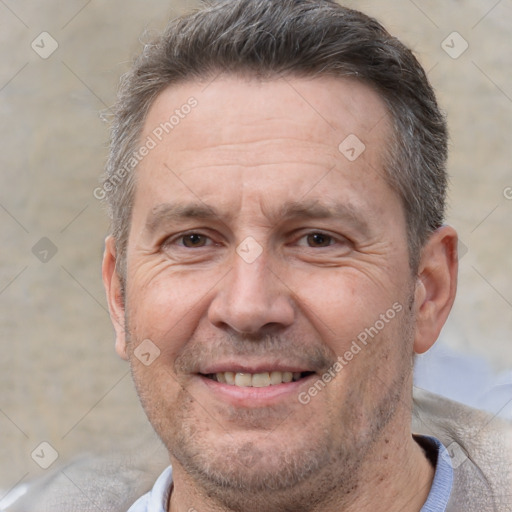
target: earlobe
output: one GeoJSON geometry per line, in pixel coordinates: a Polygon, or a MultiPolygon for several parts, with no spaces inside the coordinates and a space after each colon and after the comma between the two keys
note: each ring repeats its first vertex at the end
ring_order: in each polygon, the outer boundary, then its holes
{"type": "Polygon", "coordinates": [[[128,360],[126,348],[125,323],[125,312],[124,299],[122,291],[121,280],[116,267],[116,255],[115,240],[112,236],[108,236],[105,242],[105,248],[102,267],[102,276],[108,303],[110,315],[115,331],[116,337],[115,348],[118,355],[123,359],[128,360]]]}
{"type": "Polygon", "coordinates": [[[432,233],[422,250],[418,273],[418,278],[415,292],[416,320],[414,351],[419,354],[426,352],[435,343],[452,307],[455,297],[457,285],[458,260],[457,253],[457,234],[451,226],[443,226],[432,233]]]}

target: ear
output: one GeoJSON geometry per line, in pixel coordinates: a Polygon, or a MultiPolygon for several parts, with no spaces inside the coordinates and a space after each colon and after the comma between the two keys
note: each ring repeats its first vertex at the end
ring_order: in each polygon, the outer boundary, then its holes
{"type": "Polygon", "coordinates": [[[416,314],[416,321],[414,351],[418,354],[424,353],[435,343],[452,307],[455,297],[457,285],[458,262],[457,247],[458,238],[455,230],[449,226],[443,226],[431,234],[421,253],[415,294],[416,314]]]}
{"type": "Polygon", "coordinates": [[[105,248],[102,267],[102,276],[107,298],[111,319],[115,330],[116,338],[115,348],[118,355],[123,359],[128,360],[126,348],[125,327],[125,309],[124,300],[122,292],[121,280],[116,267],[116,255],[115,240],[112,236],[108,236],[105,242],[105,248]]]}

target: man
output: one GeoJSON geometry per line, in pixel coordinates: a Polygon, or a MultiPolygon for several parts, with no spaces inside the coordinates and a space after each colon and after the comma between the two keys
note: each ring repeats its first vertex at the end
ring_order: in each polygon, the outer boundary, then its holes
{"type": "Polygon", "coordinates": [[[132,504],[130,512],[241,511],[347,511],[512,511],[510,430],[490,417],[426,394],[416,394],[413,431],[412,358],[432,347],[448,315],[455,296],[457,273],[457,234],[443,223],[446,182],[446,125],[424,72],[410,51],[372,19],[327,0],[229,0],[210,4],[173,22],[162,37],[144,51],[122,83],[112,135],[110,156],[103,188],[112,215],[112,235],[107,240],[102,270],[120,356],[128,360],[144,410],[168,451],[171,465],[157,480],[152,490],[132,504]]]}
{"type": "Polygon", "coordinates": [[[116,351],[129,362],[144,410],[169,452],[171,466],[161,475],[152,491],[134,504],[130,511],[374,511],[508,510],[510,464],[501,463],[503,489],[486,474],[480,502],[462,505],[470,488],[483,484],[475,478],[454,481],[454,469],[439,439],[411,435],[413,355],[427,351],[437,338],[454,301],[457,271],[457,233],[443,222],[446,181],[446,126],[424,72],[410,51],[389,35],[375,20],[326,0],[232,0],[214,3],[172,23],[163,37],[146,49],[122,84],[105,184],[113,221],[113,235],[107,239],[102,273],[117,336],[116,351]]]}

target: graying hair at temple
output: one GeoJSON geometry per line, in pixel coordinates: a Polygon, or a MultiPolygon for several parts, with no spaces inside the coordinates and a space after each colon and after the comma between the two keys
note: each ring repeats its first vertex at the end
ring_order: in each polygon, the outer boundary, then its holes
{"type": "Polygon", "coordinates": [[[238,75],[264,80],[291,76],[312,78],[321,76],[350,77],[368,84],[377,91],[389,110],[392,127],[392,139],[383,151],[384,172],[387,180],[397,192],[403,204],[407,226],[411,271],[416,272],[420,250],[430,233],[441,225],[444,218],[446,187],[447,130],[445,120],[423,69],[410,50],[390,34],[374,19],[328,0],[226,0],[206,3],[198,10],[172,21],[163,34],[151,44],[147,44],[129,72],[122,78],[112,127],[110,152],[103,183],[116,244],[118,270],[124,282],[126,250],[136,181],[135,165],[130,172],[125,172],[129,160],[141,145],[140,134],[148,111],[157,95],[170,85],[188,81],[213,79],[220,74],[238,75]]]}

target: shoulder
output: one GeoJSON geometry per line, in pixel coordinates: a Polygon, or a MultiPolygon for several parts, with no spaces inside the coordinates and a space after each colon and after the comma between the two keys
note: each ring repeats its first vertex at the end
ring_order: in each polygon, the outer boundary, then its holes
{"type": "Polygon", "coordinates": [[[452,495],[447,511],[509,512],[512,508],[512,424],[491,415],[426,391],[414,388],[413,433],[435,436],[448,450],[454,471],[454,481],[452,495]]]}
{"type": "Polygon", "coordinates": [[[126,512],[140,496],[149,491],[153,487],[158,476],[169,463],[167,453],[158,441],[151,439],[142,446],[102,455],[95,454],[79,457],[49,472],[44,476],[17,487],[0,501],[0,511],[7,512],[95,512],[99,510],[106,512],[126,512]]]}

